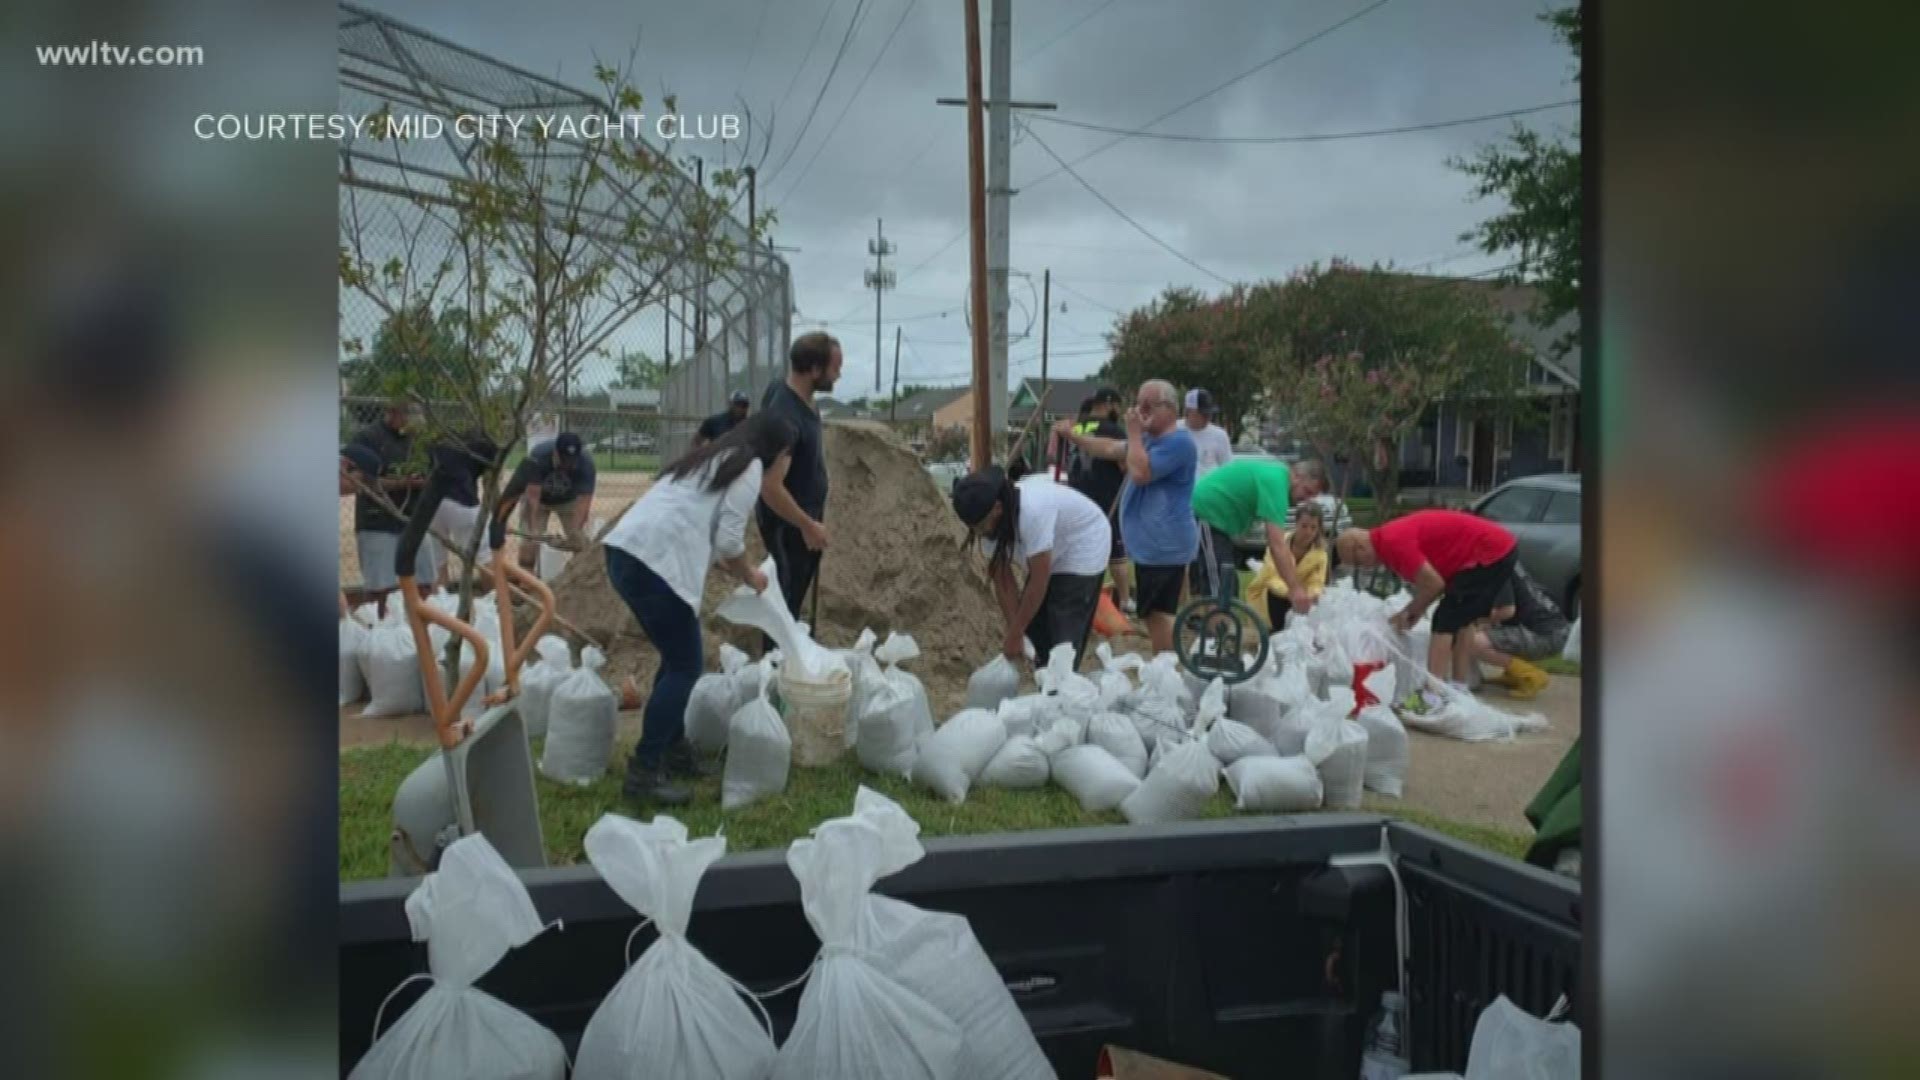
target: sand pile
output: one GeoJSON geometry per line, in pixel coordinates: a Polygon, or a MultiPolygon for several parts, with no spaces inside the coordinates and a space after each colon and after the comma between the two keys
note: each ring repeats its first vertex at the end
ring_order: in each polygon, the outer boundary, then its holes
{"type": "MultiPolygon", "coordinates": [[[[961,551],[962,530],[946,499],[916,457],[878,425],[836,422],[825,427],[831,486],[826,522],[833,540],[822,561],[817,639],[834,647],[850,646],[864,627],[883,637],[891,630],[912,634],[924,655],[907,666],[922,678],[942,720],[961,706],[967,676],[998,651],[1003,623],[980,562],[961,551]]],[[[560,614],[609,646],[609,682],[633,674],[647,688],[657,665],[657,654],[639,633],[637,622],[606,579],[604,555],[596,547],[574,558],[553,584],[560,614]]],[[[756,636],[710,616],[706,619],[708,667],[717,667],[717,645],[728,640],[757,655],[756,636]]],[[[709,612],[735,585],[725,574],[710,574],[703,612],[709,612]]],[[[756,561],[765,556],[756,529],[749,528],[749,552],[756,561]]]]}

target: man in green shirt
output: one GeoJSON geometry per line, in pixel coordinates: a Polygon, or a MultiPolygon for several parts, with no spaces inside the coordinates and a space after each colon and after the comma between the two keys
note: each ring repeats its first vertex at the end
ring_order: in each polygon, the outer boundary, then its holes
{"type": "Polygon", "coordinates": [[[1209,588],[1215,596],[1230,597],[1238,594],[1238,574],[1233,541],[1259,519],[1264,524],[1268,550],[1281,579],[1286,583],[1294,611],[1305,614],[1314,601],[1300,585],[1296,565],[1283,528],[1295,498],[1312,498],[1327,490],[1326,473],[1318,461],[1303,461],[1292,467],[1273,460],[1239,459],[1213,469],[1196,483],[1191,506],[1201,525],[1201,558],[1209,570],[1209,588]]]}

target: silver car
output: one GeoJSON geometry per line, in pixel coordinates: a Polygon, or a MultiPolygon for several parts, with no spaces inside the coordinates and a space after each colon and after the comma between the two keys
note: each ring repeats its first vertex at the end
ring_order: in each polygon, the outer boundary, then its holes
{"type": "Polygon", "coordinates": [[[1516,535],[1521,563],[1530,575],[1561,604],[1569,620],[1579,617],[1582,579],[1581,503],[1582,493],[1581,477],[1577,474],[1532,475],[1507,482],[1470,506],[1469,512],[1498,523],[1516,535]]]}

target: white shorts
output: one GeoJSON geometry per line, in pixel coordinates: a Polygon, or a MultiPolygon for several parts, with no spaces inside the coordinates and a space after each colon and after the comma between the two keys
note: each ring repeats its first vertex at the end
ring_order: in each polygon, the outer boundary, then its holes
{"type": "MultiPolygon", "coordinates": [[[[482,527],[482,516],[478,505],[469,507],[445,498],[436,511],[431,523],[432,529],[436,532],[445,534],[455,542],[455,554],[465,551],[475,532],[482,527]]],[[[492,552],[483,536],[476,558],[477,565],[484,566],[491,565],[492,552]]]]}
{"type": "MultiPolygon", "coordinates": [[[[395,566],[400,533],[367,531],[356,533],[356,549],[361,577],[361,589],[370,592],[386,592],[398,587],[398,579],[395,566]]],[[[438,580],[441,557],[440,547],[430,536],[422,541],[416,557],[416,580],[431,583],[438,580]]]]}

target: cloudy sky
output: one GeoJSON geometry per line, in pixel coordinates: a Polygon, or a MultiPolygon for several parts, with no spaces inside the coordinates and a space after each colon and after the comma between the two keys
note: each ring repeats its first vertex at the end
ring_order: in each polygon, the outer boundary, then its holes
{"type": "MultiPolygon", "coordinates": [[[[651,95],[670,87],[682,113],[736,112],[739,98],[774,132],[759,197],[780,212],[773,242],[792,248],[797,332],[824,324],[844,341],[848,372],[835,396],[854,397],[873,389],[873,295],[861,287],[876,217],[897,245],[898,287],[885,298],[884,350],[890,363],[894,325],[905,329],[901,382],[964,382],[970,365],[964,317],[968,269],[965,110],[935,105],[934,98],[965,95],[963,9],[959,0],[550,0],[369,0],[367,6],[508,62],[586,88],[596,57],[621,62],[639,41],[638,84],[651,95]],[[831,82],[827,72],[858,6],[860,19],[831,82]]],[[[1210,274],[1157,246],[1057,166],[1037,138],[1071,163],[1116,136],[1039,120],[1013,144],[1012,262],[1013,331],[1034,330],[1009,348],[1013,379],[1039,374],[1038,292],[1044,268],[1054,275],[1050,371],[1067,376],[1089,373],[1106,358],[1101,336],[1121,312],[1174,284],[1217,291],[1218,279],[1260,280],[1335,257],[1469,275],[1500,264],[1457,239],[1494,208],[1471,201],[1468,181],[1444,162],[1502,134],[1512,119],[1361,139],[1265,144],[1123,139],[1073,170],[1127,215],[1210,274]]],[[[1150,129],[1186,136],[1267,137],[1369,131],[1486,115],[1575,98],[1570,57],[1538,18],[1548,0],[1020,0],[1013,9],[1013,97],[1058,103],[1058,119],[1131,130],[1350,17],[1359,17],[1150,129]]],[[[1527,115],[1526,124],[1564,132],[1578,119],[1573,107],[1527,115]]]]}

